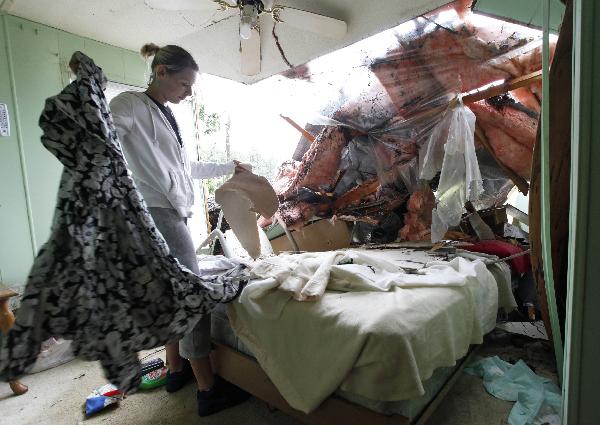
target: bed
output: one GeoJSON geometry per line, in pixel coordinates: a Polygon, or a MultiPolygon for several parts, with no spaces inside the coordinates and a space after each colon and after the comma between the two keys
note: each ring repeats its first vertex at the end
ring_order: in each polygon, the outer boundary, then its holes
{"type": "MultiPolygon", "coordinates": [[[[514,300],[510,292],[510,270],[504,262],[486,266],[477,255],[467,254],[451,259],[444,253],[431,253],[423,249],[400,249],[339,251],[326,279],[328,283],[323,293],[314,300],[297,301],[302,297],[290,290],[284,291],[281,285],[271,285],[254,299],[252,291],[213,313],[212,335],[216,347],[211,356],[217,373],[259,398],[309,424],[343,423],[348,424],[422,424],[449,389],[485,334],[494,328],[498,307],[510,308],[514,300]],[[365,289],[364,282],[356,282],[354,277],[373,272],[372,276],[385,276],[376,283],[382,287],[365,289]],[[391,265],[402,271],[401,275],[386,275],[385,268],[391,265]]],[[[289,269],[298,275],[314,259],[316,269],[322,266],[332,253],[313,253],[306,257],[292,257],[289,269]]],[[[253,276],[258,288],[265,273],[253,276]]],[[[317,270],[313,268],[307,279],[313,283],[317,270]]]]}

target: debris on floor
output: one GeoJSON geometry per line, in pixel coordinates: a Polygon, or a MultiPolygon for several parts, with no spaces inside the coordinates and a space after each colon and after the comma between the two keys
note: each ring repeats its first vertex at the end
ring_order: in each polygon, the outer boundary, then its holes
{"type": "MultiPolygon", "coordinates": [[[[86,416],[90,416],[102,410],[123,400],[125,396],[117,387],[111,384],[106,384],[93,390],[87,398],[84,407],[86,416]]],[[[159,387],[166,383],[167,368],[161,358],[155,358],[141,363],[141,369],[142,377],[139,390],[147,390],[159,387]]],[[[80,377],[86,376],[84,372],[80,377]]]]}
{"type": "Polygon", "coordinates": [[[561,399],[561,391],[550,379],[538,376],[531,370],[523,360],[519,360],[514,364],[509,363],[495,356],[477,360],[465,369],[465,373],[482,377],[485,388],[492,395],[503,400],[516,402],[510,413],[508,420],[508,425],[535,425],[539,424],[560,425],[561,399]]]}
{"type": "Polygon", "coordinates": [[[85,412],[86,416],[90,416],[104,409],[109,406],[117,403],[123,399],[123,395],[113,384],[106,384],[98,388],[94,389],[86,399],[85,406],[85,412]]]}
{"type": "Polygon", "coordinates": [[[166,383],[166,379],[168,368],[165,366],[160,369],[153,371],[142,376],[142,380],[140,386],[140,390],[144,390],[153,389],[162,386],[166,383]]]}
{"type": "Polygon", "coordinates": [[[543,321],[537,320],[538,321],[526,322],[515,321],[511,322],[506,322],[497,324],[497,328],[498,328],[511,333],[524,335],[528,336],[532,338],[538,339],[549,340],[548,335],[543,324],[543,321]]]}
{"type": "MultiPolygon", "coordinates": [[[[523,360],[536,374],[552,380],[556,384],[558,384],[558,374],[554,354],[554,350],[550,340],[538,338],[533,335],[526,335],[525,332],[521,333],[512,333],[502,329],[503,324],[499,324],[492,332],[485,336],[483,345],[479,353],[480,356],[485,357],[497,355],[502,359],[510,363],[515,363],[519,360],[523,360]]],[[[544,326],[542,322],[531,322],[531,327],[537,329],[541,332],[545,332],[544,326]]],[[[514,329],[519,329],[520,323],[515,322],[514,329]]],[[[529,329],[521,327],[523,329],[529,329]]]]}

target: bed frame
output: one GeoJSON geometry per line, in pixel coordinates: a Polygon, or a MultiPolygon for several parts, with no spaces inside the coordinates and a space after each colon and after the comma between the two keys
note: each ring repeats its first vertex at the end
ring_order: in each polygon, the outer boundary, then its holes
{"type": "Polygon", "coordinates": [[[223,344],[213,341],[215,348],[210,355],[214,369],[217,374],[272,406],[298,419],[308,425],[328,425],[339,423],[346,425],[424,425],[458,379],[465,366],[475,356],[478,346],[474,347],[466,357],[465,356],[441,389],[418,417],[412,422],[406,417],[398,415],[383,415],[332,395],[310,414],[306,414],[291,407],[282,396],[255,359],[223,344]]]}

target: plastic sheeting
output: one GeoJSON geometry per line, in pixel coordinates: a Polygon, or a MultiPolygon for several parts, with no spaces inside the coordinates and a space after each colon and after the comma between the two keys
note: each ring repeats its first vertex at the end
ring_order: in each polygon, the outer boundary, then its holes
{"type": "Polygon", "coordinates": [[[377,177],[377,159],[373,151],[373,145],[367,137],[361,136],[351,140],[342,152],[339,169],[343,174],[334,191],[335,195],[340,196],[356,186],[371,181],[377,177]]]}
{"type": "MultiPolygon", "coordinates": [[[[439,150],[443,147],[444,152],[440,180],[436,197],[437,205],[432,214],[431,241],[436,242],[443,238],[449,227],[459,225],[466,201],[476,202],[483,191],[483,186],[474,146],[475,116],[460,100],[458,105],[450,110],[439,125],[444,128],[448,128],[446,141],[441,137],[437,140],[430,141],[430,145],[435,144],[439,150]]],[[[427,156],[421,170],[421,177],[428,175],[432,177],[437,171],[437,161],[429,161],[427,156]]],[[[435,158],[441,155],[430,155],[435,158]]]]}
{"type": "MultiPolygon", "coordinates": [[[[286,105],[298,105],[298,101],[282,98],[278,107],[288,115],[311,125],[340,126],[349,130],[344,133],[345,147],[326,161],[328,170],[311,170],[329,175],[322,178],[324,186],[316,179],[312,186],[295,184],[288,185],[283,198],[291,197],[304,188],[314,191],[330,190],[334,193],[330,208],[315,209],[315,214],[340,216],[351,206],[355,219],[373,212],[372,208],[361,211],[360,204],[371,205],[378,200],[402,199],[403,204],[420,179],[432,180],[442,171],[443,191],[451,191],[454,195],[438,193],[437,223],[442,223],[434,233],[436,238],[443,238],[443,228],[455,224],[464,200],[478,201],[481,194],[485,205],[503,200],[494,191],[498,189],[498,182],[482,185],[475,148],[483,149],[473,143],[474,116],[467,104],[449,108],[460,94],[503,80],[521,76],[541,68],[541,33],[520,26],[476,15],[467,10],[458,2],[416,18],[361,44],[353,45],[354,50],[341,53],[337,62],[332,59],[328,71],[310,63],[303,68],[302,79],[294,82],[300,90],[314,93],[315,110],[320,112],[292,110],[286,105]],[[449,172],[455,158],[445,157],[444,143],[450,140],[459,141],[465,138],[467,161],[461,176],[471,179],[463,184],[464,196],[456,196],[457,176],[452,177],[449,172]],[[368,176],[373,174],[374,164],[381,187],[375,192],[368,192],[368,176]],[[470,124],[450,126],[455,116],[470,124]],[[358,196],[343,196],[354,189],[358,196]],[[448,164],[446,174],[442,170],[445,160],[448,164]],[[381,50],[382,44],[387,46],[386,52],[381,50]],[[317,105],[319,99],[323,99],[322,105],[317,105]]],[[[519,107],[487,137],[497,137],[496,154],[501,158],[524,145],[512,146],[515,137],[504,137],[504,128],[521,113],[533,117],[537,113],[518,103],[519,107]]],[[[325,130],[319,136],[297,166],[302,169],[317,144],[331,144],[325,130]]],[[[520,98],[535,106],[535,93],[525,87],[520,93],[520,98]]],[[[387,202],[379,209],[381,217],[394,208],[394,203],[387,202]]],[[[490,175],[495,167],[503,177],[500,168],[488,161],[486,165],[486,175],[490,175]]],[[[282,223],[295,225],[284,215],[282,223]]],[[[296,219],[302,219],[303,214],[295,214],[296,219]]]]}

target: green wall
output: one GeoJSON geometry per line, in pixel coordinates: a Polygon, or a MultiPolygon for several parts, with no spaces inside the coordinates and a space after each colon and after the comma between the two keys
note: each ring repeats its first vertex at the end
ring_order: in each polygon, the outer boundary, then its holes
{"type": "Polygon", "coordinates": [[[35,254],[47,239],[49,235],[59,180],[62,168],[59,163],[40,143],[41,131],[37,123],[46,98],[58,93],[69,81],[68,61],[74,51],[79,50],[93,58],[97,64],[103,68],[110,81],[139,86],[145,86],[145,63],[137,53],[112,46],[9,15],[1,15],[0,20],[0,103],[6,103],[9,109],[11,132],[10,137],[0,137],[0,273],[2,281],[18,290],[24,283],[35,254]]]}
{"type": "Polygon", "coordinates": [[[599,393],[600,373],[600,283],[600,262],[598,258],[600,250],[600,169],[598,165],[600,158],[600,105],[597,100],[600,95],[600,5],[598,1],[584,0],[573,0],[574,22],[572,139],[571,184],[572,207],[570,211],[569,250],[569,266],[564,370],[565,382],[563,386],[563,425],[600,425],[599,393]]]}
{"type": "MultiPolygon", "coordinates": [[[[527,25],[535,27],[542,28],[542,2],[539,0],[478,0],[475,4],[474,11],[503,19],[504,18],[527,25]]],[[[559,0],[550,0],[550,30],[555,33],[558,34],[564,13],[565,5],[559,0]]]]}

